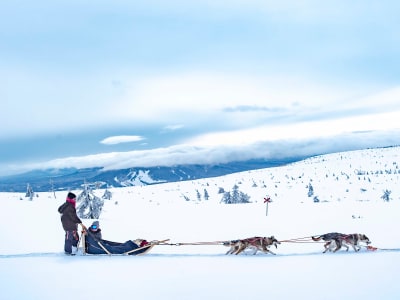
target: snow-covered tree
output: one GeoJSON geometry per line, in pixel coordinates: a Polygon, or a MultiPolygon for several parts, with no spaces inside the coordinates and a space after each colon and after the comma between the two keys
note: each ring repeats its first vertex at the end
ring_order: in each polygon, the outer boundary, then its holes
{"type": "Polygon", "coordinates": [[[111,200],[112,196],[112,192],[107,189],[109,188],[106,188],[102,197],[102,199],[111,200]]]}
{"type": "Polygon", "coordinates": [[[83,190],[81,194],[77,198],[77,213],[80,218],[91,219],[99,219],[104,204],[104,200],[98,197],[93,193],[93,189],[91,184],[86,184],[86,182],[83,186],[83,190]]]}
{"type": "Polygon", "coordinates": [[[55,199],[56,199],[56,195],[54,187],[54,182],[51,178],[50,180],[50,186],[51,188],[49,192],[53,194],[54,198],[55,199]]]}
{"type": "Polygon", "coordinates": [[[250,203],[250,196],[242,192],[240,192],[240,202],[238,203],[250,203]]]}
{"type": "Polygon", "coordinates": [[[201,196],[200,192],[196,189],[196,196],[198,201],[201,201],[201,196]]]}
{"type": "Polygon", "coordinates": [[[186,195],[182,194],[182,196],[185,200],[186,201],[190,201],[190,198],[186,195]]]}
{"type": "Polygon", "coordinates": [[[204,189],[204,199],[207,200],[209,199],[209,195],[207,189],[204,189]]]}
{"type": "Polygon", "coordinates": [[[308,197],[312,197],[314,194],[314,190],[312,184],[311,186],[311,181],[308,186],[308,197]]]}
{"type": "Polygon", "coordinates": [[[230,192],[224,192],[221,202],[227,204],[232,204],[231,196],[230,192]]]}
{"type": "Polygon", "coordinates": [[[232,198],[232,203],[240,203],[240,194],[238,185],[235,184],[233,187],[231,194],[232,198]]]}
{"type": "Polygon", "coordinates": [[[232,190],[232,192],[225,192],[222,198],[221,202],[227,204],[247,203],[250,203],[249,199],[251,198],[246,194],[240,191],[239,192],[239,187],[235,184],[232,190]]]}
{"type": "Polygon", "coordinates": [[[27,189],[25,197],[29,197],[30,200],[32,200],[35,194],[31,185],[28,182],[27,187],[27,189]]]}
{"type": "Polygon", "coordinates": [[[387,202],[389,202],[391,198],[390,197],[391,191],[390,191],[386,189],[386,190],[383,191],[383,195],[381,196],[381,200],[382,199],[387,202]]]}

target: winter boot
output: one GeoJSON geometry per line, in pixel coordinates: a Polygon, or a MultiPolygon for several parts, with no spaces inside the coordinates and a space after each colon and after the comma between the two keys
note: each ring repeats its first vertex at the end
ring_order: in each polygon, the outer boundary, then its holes
{"type": "Polygon", "coordinates": [[[73,246],[72,247],[72,251],[71,255],[76,255],[78,251],[78,248],[73,246]]]}

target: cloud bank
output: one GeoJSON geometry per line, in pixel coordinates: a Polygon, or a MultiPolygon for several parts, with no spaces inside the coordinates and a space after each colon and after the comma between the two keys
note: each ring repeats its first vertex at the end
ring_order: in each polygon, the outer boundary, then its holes
{"type": "Polygon", "coordinates": [[[114,136],[110,137],[103,139],[100,143],[108,145],[113,145],[123,143],[127,143],[140,141],[144,140],[144,138],[140,136],[114,136]]]}
{"type": "MultiPolygon", "coordinates": [[[[323,137],[315,138],[279,139],[266,141],[248,142],[233,146],[228,143],[211,146],[199,146],[186,144],[143,151],[116,152],[78,157],[69,157],[36,164],[14,167],[14,172],[19,172],[36,169],[59,168],[81,168],[102,167],[106,170],[111,170],[141,167],[170,166],[186,164],[210,164],[210,165],[255,159],[273,160],[287,158],[311,156],[328,153],[353,150],[400,145],[400,129],[393,130],[348,132],[336,135],[327,135],[323,137]]],[[[13,169],[13,166],[8,166],[8,169],[13,169]]]]}

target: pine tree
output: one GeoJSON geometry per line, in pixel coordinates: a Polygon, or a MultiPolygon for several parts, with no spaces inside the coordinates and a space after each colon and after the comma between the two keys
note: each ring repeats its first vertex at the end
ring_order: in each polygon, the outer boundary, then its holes
{"type": "Polygon", "coordinates": [[[231,196],[230,192],[224,192],[221,202],[227,204],[231,204],[232,202],[231,196]]]}
{"type": "Polygon", "coordinates": [[[238,203],[250,203],[250,196],[249,196],[246,194],[242,192],[240,192],[240,202],[238,203]]]}
{"type": "Polygon", "coordinates": [[[27,191],[25,197],[29,197],[30,200],[32,200],[35,194],[33,190],[31,185],[28,182],[27,187],[27,191]]]}
{"type": "Polygon", "coordinates": [[[51,182],[49,182],[51,187],[50,192],[51,193],[53,193],[54,199],[56,199],[56,195],[54,187],[54,182],[51,178],[50,181],[51,182]]]}
{"type": "Polygon", "coordinates": [[[391,191],[390,191],[386,189],[386,190],[383,191],[384,194],[381,196],[381,200],[382,199],[387,202],[389,202],[391,198],[390,197],[391,191]]]}
{"type": "Polygon", "coordinates": [[[207,200],[209,199],[209,195],[207,190],[205,188],[204,191],[204,199],[207,200]]]}
{"type": "Polygon", "coordinates": [[[240,196],[238,184],[237,186],[236,183],[233,187],[232,194],[232,203],[240,203],[240,196]]]}
{"type": "Polygon", "coordinates": [[[201,201],[201,196],[200,192],[196,189],[196,196],[198,201],[201,201]]]}
{"type": "Polygon", "coordinates": [[[102,199],[111,200],[112,196],[111,190],[110,192],[107,187],[102,197],[102,199]]]}
{"type": "Polygon", "coordinates": [[[221,201],[222,203],[229,204],[246,203],[250,203],[249,199],[251,198],[246,194],[240,191],[239,192],[239,187],[235,184],[233,188],[231,193],[229,192],[225,192],[221,201]]]}
{"type": "Polygon", "coordinates": [[[94,195],[93,190],[90,184],[83,184],[83,189],[82,193],[78,196],[77,201],[78,205],[77,209],[77,213],[80,218],[91,219],[99,219],[104,204],[104,200],[94,195]]]}
{"type": "Polygon", "coordinates": [[[308,188],[308,197],[312,197],[314,194],[314,190],[312,185],[310,184],[312,183],[309,183],[308,188]]]}

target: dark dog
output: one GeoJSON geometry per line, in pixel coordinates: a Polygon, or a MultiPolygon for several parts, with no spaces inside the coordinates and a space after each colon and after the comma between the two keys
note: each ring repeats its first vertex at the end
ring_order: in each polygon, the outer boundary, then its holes
{"type": "Polygon", "coordinates": [[[318,241],[322,240],[326,242],[324,245],[325,250],[322,252],[324,253],[329,250],[330,251],[332,251],[331,247],[332,245],[336,245],[336,249],[332,252],[335,252],[341,248],[341,241],[340,237],[344,235],[345,234],[334,232],[330,232],[332,233],[327,233],[322,235],[316,236],[312,236],[312,240],[314,241],[318,241]]]}
{"type": "Polygon", "coordinates": [[[224,243],[225,246],[229,246],[231,247],[226,254],[233,254],[237,255],[247,249],[253,249],[253,256],[259,251],[266,253],[276,254],[272,252],[268,248],[273,245],[277,248],[277,245],[281,243],[273,236],[270,237],[255,237],[225,242],[224,243]]]}
{"type": "Polygon", "coordinates": [[[369,238],[364,234],[346,234],[334,232],[317,236],[313,236],[311,240],[318,241],[322,240],[327,242],[324,245],[325,250],[323,252],[331,251],[335,252],[341,249],[342,246],[346,247],[346,251],[348,251],[350,245],[356,252],[361,249],[360,242],[364,242],[368,245],[370,242],[369,238]]]}

